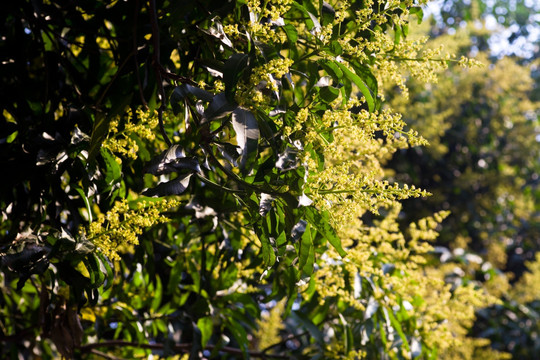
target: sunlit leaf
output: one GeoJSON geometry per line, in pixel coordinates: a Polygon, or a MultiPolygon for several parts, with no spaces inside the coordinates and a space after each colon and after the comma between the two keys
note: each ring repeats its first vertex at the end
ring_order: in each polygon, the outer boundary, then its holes
{"type": "Polygon", "coordinates": [[[213,97],[207,109],[205,110],[202,121],[203,123],[210,120],[219,119],[224,117],[228,115],[236,109],[237,105],[231,102],[226,98],[225,93],[219,93],[213,97]]]}
{"type": "Polygon", "coordinates": [[[245,169],[247,164],[251,163],[257,154],[258,144],[260,134],[257,121],[254,115],[249,111],[238,107],[232,114],[232,122],[236,137],[237,143],[241,151],[241,155],[239,164],[241,169],[245,169]]]}
{"type": "Polygon", "coordinates": [[[299,222],[294,225],[291,231],[291,238],[293,242],[295,242],[299,240],[302,236],[306,230],[308,223],[304,220],[300,220],[299,222]]]}
{"type": "Polygon", "coordinates": [[[306,226],[306,229],[301,238],[300,245],[299,257],[299,261],[298,266],[303,272],[305,274],[309,276],[313,273],[313,268],[315,261],[315,250],[313,242],[312,234],[309,226],[306,226]]]}
{"type": "Polygon", "coordinates": [[[209,341],[213,331],[213,322],[211,317],[203,317],[197,320],[197,326],[201,332],[201,343],[202,347],[205,347],[208,342],[209,341]]]}
{"type": "Polygon", "coordinates": [[[360,77],[355,73],[339,62],[334,62],[352,82],[357,86],[363,95],[368,105],[370,112],[373,112],[375,109],[375,101],[373,95],[371,91],[360,77]]]}
{"type": "Polygon", "coordinates": [[[276,168],[281,171],[285,171],[292,170],[298,167],[299,163],[297,158],[298,150],[290,147],[287,147],[283,153],[279,154],[278,159],[275,164],[276,168]]]}
{"type": "Polygon", "coordinates": [[[178,145],[173,145],[172,147],[165,151],[159,156],[155,158],[146,166],[145,171],[148,173],[155,175],[167,174],[184,170],[191,172],[200,172],[201,170],[198,160],[193,157],[187,157],[183,149],[178,145]]]}
{"type": "Polygon", "coordinates": [[[341,240],[338,236],[335,231],[332,227],[329,222],[328,214],[324,212],[320,213],[315,209],[311,207],[306,207],[305,215],[308,221],[323,237],[327,239],[330,243],[338,252],[340,256],[345,257],[347,253],[342,247],[341,240]]]}
{"type": "Polygon", "coordinates": [[[159,196],[174,195],[178,195],[184,192],[187,188],[192,175],[191,173],[186,175],[180,176],[175,179],[165,182],[161,183],[155,187],[147,190],[142,193],[146,196],[159,196]]]}
{"type": "Polygon", "coordinates": [[[265,216],[271,208],[272,206],[272,202],[276,199],[272,196],[268,194],[264,193],[262,193],[259,208],[259,213],[261,216],[265,216]]]}

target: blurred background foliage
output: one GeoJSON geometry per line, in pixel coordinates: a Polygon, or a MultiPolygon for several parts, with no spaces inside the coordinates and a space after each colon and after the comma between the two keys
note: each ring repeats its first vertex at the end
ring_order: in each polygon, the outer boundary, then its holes
{"type": "Polygon", "coordinates": [[[433,43],[444,43],[447,49],[461,55],[475,55],[486,67],[460,71],[447,70],[437,84],[425,86],[410,78],[409,83],[410,101],[394,96],[388,103],[404,115],[407,123],[424,135],[430,143],[430,147],[400,150],[389,163],[395,179],[420,185],[434,194],[425,201],[405,200],[402,220],[406,223],[435,209],[451,210],[451,215],[444,221],[438,241],[441,260],[459,259],[453,275],[463,281],[480,280],[491,294],[503,299],[503,304],[480,310],[472,333],[491,340],[493,348],[509,352],[517,359],[534,359],[540,350],[538,252],[540,245],[540,216],[539,195],[540,158],[539,93],[540,84],[539,69],[540,20],[538,16],[539,4],[533,1],[457,1],[445,0],[432,3],[433,17],[430,24],[424,23],[417,36],[429,34],[433,43]]]}

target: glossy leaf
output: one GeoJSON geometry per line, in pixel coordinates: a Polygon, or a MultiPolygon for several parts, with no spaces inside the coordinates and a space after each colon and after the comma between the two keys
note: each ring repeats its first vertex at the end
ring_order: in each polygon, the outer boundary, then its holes
{"type": "Polygon", "coordinates": [[[297,241],[302,237],[308,226],[308,223],[304,220],[300,220],[299,222],[294,225],[291,231],[291,238],[292,242],[296,242],[297,241]]]}
{"type": "Polygon", "coordinates": [[[145,172],[155,175],[167,174],[184,170],[191,172],[200,172],[201,170],[198,160],[193,157],[187,157],[183,149],[178,145],[173,145],[173,146],[151,161],[145,168],[145,172]]]}
{"type": "Polygon", "coordinates": [[[262,193],[259,208],[259,213],[261,216],[265,216],[272,207],[272,203],[275,199],[275,198],[268,194],[264,193],[262,193]]]}
{"type": "Polygon", "coordinates": [[[344,65],[338,62],[334,63],[342,70],[344,75],[352,81],[359,89],[363,95],[371,113],[375,110],[375,100],[371,91],[367,86],[363,80],[355,73],[349,69],[344,65]]]}
{"type": "Polygon", "coordinates": [[[307,276],[311,276],[313,272],[313,268],[315,261],[315,249],[313,241],[313,237],[309,226],[307,226],[306,229],[301,238],[300,245],[299,257],[299,261],[298,265],[300,270],[307,276]]]}
{"type": "Polygon", "coordinates": [[[203,116],[202,123],[208,121],[222,118],[228,115],[236,109],[237,105],[229,101],[224,93],[219,93],[213,97],[208,107],[204,112],[203,116]]]}
{"type": "Polygon", "coordinates": [[[257,154],[259,138],[260,134],[257,121],[254,115],[249,111],[238,107],[232,114],[232,123],[236,136],[237,143],[241,151],[241,155],[239,165],[241,169],[246,169],[247,165],[252,163],[257,154]]]}
{"type": "Polygon", "coordinates": [[[244,71],[248,67],[249,63],[249,56],[241,53],[237,53],[230,56],[225,63],[223,71],[223,78],[225,86],[225,95],[228,100],[233,101],[234,99],[233,94],[237,84],[244,71]]]}
{"type": "Polygon", "coordinates": [[[347,253],[342,247],[341,240],[338,236],[335,231],[329,223],[328,214],[324,212],[320,213],[315,209],[311,207],[306,207],[305,215],[309,223],[336,249],[340,256],[345,257],[347,253]]]}
{"type": "Polygon", "coordinates": [[[189,185],[190,177],[191,179],[192,174],[188,174],[186,175],[182,175],[172,180],[158,184],[156,187],[147,190],[143,192],[143,195],[152,197],[153,196],[157,196],[178,195],[182,193],[186,190],[189,185]]]}

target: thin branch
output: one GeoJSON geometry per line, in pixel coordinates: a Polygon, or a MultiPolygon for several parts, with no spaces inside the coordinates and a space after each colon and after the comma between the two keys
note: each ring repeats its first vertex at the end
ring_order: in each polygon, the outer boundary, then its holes
{"type": "Polygon", "coordinates": [[[197,83],[190,79],[186,77],[175,74],[168,71],[160,64],[158,64],[159,68],[159,70],[162,76],[170,80],[178,81],[178,82],[191,84],[192,85],[196,85],[197,83]]]}
{"type": "Polygon", "coordinates": [[[231,171],[223,166],[213,153],[211,148],[206,144],[201,144],[202,147],[211,158],[212,162],[232,180],[244,188],[252,190],[258,193],[266,193],[270,195],[279,196],[283,196],[284,193],[279,192],[271,189],[263,189],[259,187],[246,182],[239,177],[231,171]]]}
{"type": "Polygon", "coordinates": [[[161,104],[158,109],[158,118],[160,130],[166,144],[170,147],[172,143],[166,133],[163,122],[163,111],[166,105],[165,104],[166,101],[165,96],[165,90],[163,85],[163,81],[161,69],[160,58],[160,44],[158,22],[157,24],[158,19],[157,14],[155,0],[149,0],[150,13],[150,17],[152,29],[152,38],[154,50],[153,63],[159,94],[161,104]]]}
{"type": "Polygon", "coordinates": [[[21,342],[25,339],[35,336],[35,327],[31,326],[33,327],[26,328],[12,335],[0,335],[0,342],[21,342]]]}
{"type": "Polygon", "coordinates": [[[286,344],[287,341],[299,338],[305,335],[309,335],[309,331],[304,331],[304,332],[297,334],[291,334],[285,339],[275,344],[269,346],[265,348],[260,352],[265,353],[266,353],[272,349],[283,345],[286,344]]]}
{"type": "MultiPolygon", "coordinates": [[[[166,346],[160,343],[152,344],[144,344],[120,340],[111,340],[98,343],[94,343],[81,346],[79,348],[83,353],[90,352],[96,348],[113,347],[119,347],[124,346],[135,347],[154,350],[163,350],[166,346]]],[[[289,359],[289,356],[283,355],[266,354],[258,351],[247,351],[247,353],[251,358],[272,359],[289,359]]],[[[237,355],[242,355],[245,353],[242,349],[230,347],[217,347],[213,345],[206,345],[205,350],[211,351],[215,349],[222,352],[237,355]]],[[[192,343],[173,344],[172,349],[177,352],[186,352],[190,351],[193,345],[192,343]]]]}
{"type": "Polygon", "coordinates": [[[139,9],[140,5],[138,0],[136,0],[134,11],[134,17],[132,29],[133,50],[135,54],[134,59],[135,73],[139,91],[139,95],[142,103],[145,109],[148,110],[148,106],[144,96],[142,83],[140,78],[139,69],[139,65],[137,59],[138,48],[137,45],[137,25],[139,9]]]}
{"type": "Polygon", "coordinates": [[[100,350],[91,349],[90,352],[91,353],[99,356],[106,359],[111,360],[123,360],[125,359],[121,358],[99,351],[100,350]]]}
{"type": "Polygon", "coordinates": [[[209,185],[217,188],[221,190],[233,193],[246,193],[246,191],[245,190],[237,189],[232,189],[218,184],[210,180],[202,175],[197,173],[198,174],[196,174],[201,181],[209,185]]]}
{"type": "Polygon", "coordinates": [[[135,53],[131,52],[122,63],[118,68],[116,72],[112,78],[107,85],[102,94],[98,100],[95,107],[98,111],[101,105],[101,104],[105,98],[106,95],[110,89],[112,85],[116,80],[120,74],[121,74],[124,67],[135,53]]]}

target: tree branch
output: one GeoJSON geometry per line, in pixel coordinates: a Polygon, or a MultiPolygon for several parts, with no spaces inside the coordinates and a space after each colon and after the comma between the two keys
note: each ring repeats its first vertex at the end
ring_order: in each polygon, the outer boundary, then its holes
{"type": "Polygon", "coordinates": [[[137,28],[139,8],[139,0],[136,0],[135,4],[134,17],[132,29],[132,36],[133,52],[135,53],[134,58],[135,73],[139,91],[139,95],[142,103],[145,109],[148,110],[148,106],[144,96],[143,88],[139,72],[139,64],[137,60],[137,54],[138,50],[137,43],[137,28]]]}
{"type": "MultiPolygon", "coordinates": [[[[96,348],[128,346],[154,350],[163,350],[166,346],[163,344],[144,344],[120,340],[111,340],[103,342],[84,345],[78,348],[83,352],[93,352],[96,348]]],[[[291,357],[284,355],[280,355],[266,354],[262,352],[254,351],[247,351],[247,353],[251,358],[272,359],[288,359],[291,357]]],[[[231,354],[240,355],[244,354],[244,351],[240,349],[231,347],[217,347],[213,345],[206,345],[205,350],[211,351],[217,348],[217,350],[223,352],[231,354]]],[[[180,344],[176,344],[172,346],[172,350],[179,352],[186,352],[190,351],[193,345],[192,343],[182,343],[180,344]]]]}
{"type": "Polygon", "coordinates": [[[160,130],[165,141],[170,148],[172,144],[166,133],[163,122],[163,111],[165,107],[165,90],[163,85],[163,81],[160,60],[160,43],[157,12],[156,9],[155,0],[149,0],[150,13],[150,17],[152,30],[152,39],[154,51],[153,62],[155,73],[159,94],[161,104],[158,109],[158,117],[160,130]]]}
{"type": "Polygon", "coordinates": [[[305,335],[309,335],[309,331],[304,331],[304,332],[297,334],[290,334],[287,338],[282,341],[275,344],[269,346],[265,348],[260,352],[265,353],[269,351],[274,348],[284,345],[288,341],[299,338],[305,335]]]}

